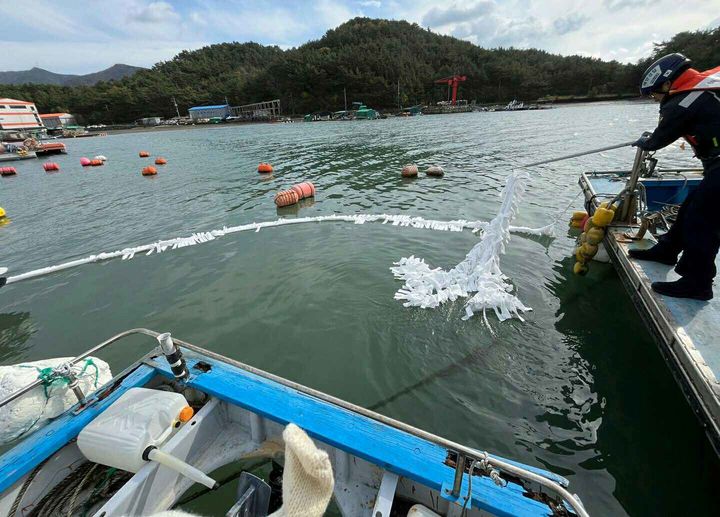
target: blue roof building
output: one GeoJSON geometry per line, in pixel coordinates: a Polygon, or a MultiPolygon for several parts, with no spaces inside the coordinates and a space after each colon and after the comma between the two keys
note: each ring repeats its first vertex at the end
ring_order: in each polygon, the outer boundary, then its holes
{"type": "Polygon", "coordinates": [[[190,108],[188,109],[189,115],[194,122],[201,119],[208,119],[218,117],[224,119],[231,115],[229,104],[224,104],[220,105],[199,106],[190,108]]]}

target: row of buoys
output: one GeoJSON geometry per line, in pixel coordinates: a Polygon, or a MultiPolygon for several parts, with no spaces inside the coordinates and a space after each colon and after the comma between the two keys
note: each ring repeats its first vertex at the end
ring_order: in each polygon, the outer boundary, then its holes
{"type": "Polygon", "coordinates": [[[273,167],[270,163],[262,162],[258,165],[258,173],[272,173],[273,171],[273,167]]]}
{"type": "Polygon", "coordinates": [[[3,176],[9,176],[16,175],[17,173],[16,169],[13,167],[0,167],[0,175],[3,176]]]}
{"type": "MultiPolygon", "coordinates": [[[[418,176],[419,170],[417,165],[413,164],[406,164],[402,169],[401,173],[402,177],[410,178],[414,178],[418,176]]],[[[428,167],[425,172],[427,176],[440,177],[444,176],[444,171],[442,167],[435,165],[428,167]]]]}
{"type": "Polygon", "coordinates": [[[276,194],[274,200],[275,204],[279,207],[283,207],[293,205],[297,203],[301,200],[315,196],[316,190],[314,184],[310,182],[304,182],[299,184],[293,185],[290,189],[281,191],[276,194]]]}
{"type": "Polygon", "coordinates": [[[100,166],[104,165],[105,161],[107,161],[106,157],[102,155],[98,155],[91,159],[84,157],[80,157],[80,162],[81,166],[85,167],[90,166],[100,166]]]}
{"type": "Polygon", "coordinates": [[[600,246],[605,236],[605,228],[614,220],[616,207],[604,201],[595,211],[595,213],[591,216],[584,211],[574,212],[571,218],[570,226],[576,228],[584,229],[579,238],[579,244],[575,249],[575,257],[576,261],[573,268],[574,274],[585,275],[589,269],[589,264],[598,252],[600,246]]]}
{"type": "Polygon", "coordinates": [[[59,171],[60,167],[58,163],[54,162],[46,162],[42,165],[45,172],[59,171]]]}

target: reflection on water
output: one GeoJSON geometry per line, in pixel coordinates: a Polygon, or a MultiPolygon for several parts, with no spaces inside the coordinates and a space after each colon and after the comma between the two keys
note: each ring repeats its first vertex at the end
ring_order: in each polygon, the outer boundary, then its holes
{"type": "MultiPolygon", "coordinates": [[[[477,318],[462,322],[463,300],[432,310],[406,309],[392,297],[400,285],[389,270],[395,260],[415,254],[444,269],[460,262],[477,241],[477,235],[365,224],[296,225],[230,235],[202,246],[86,266],[0,289],[0,359],[4,364],[77,353],[124,329],[140,326],[171,332],[179,337],[463,443],[564,474],[593,515],[711,513],[715,505],[710,483],[718,478],[718,462],[611,267],[599,264],[585,278],[570,275],[574,238],[563,234],[564,216],[556,239],[512,235],[501,264],[523,302],[534,309],[524,319],[499,323],[490,313],[494,334],[477,318]]],[[[489,220],[497,211],[500,191],[514,165],[634,139],[657,122],[657,105],[614,103],[521,112],[483,113],[352,122],[215,127],[70,140],[67,155],[57,157],[62,172],[48,176],[29,160],[18,164],[19,177],[1,183],[0,202],[14,222],[0,229],[0,263],[17,273],[96,253],[216,228],[288,217],[359,213],[411,214],[433,219],[489,220]],[[316,197],[281,210],[274,205],[274,193],[304,180],[316,184],[316,197]],[[435,163],[445,169],[444,178],[401,179],[402,165],[414,162],[422,169],[435,163]],[[136,155],[141,148],[169,159],[151,182],[139,174],[147,162],[136,155]],[[79,156],[107,155],[105,167],[82,169],[79,156]],[[275,171],[268,178],[256,172],[259,161],[272,162],[275,171]]],[[[581,170],[629,168],[633,151],[625,149],[533,169],[516,224],[537,227],[552,221],[568,204],[579,209],[577,178],[581,170]]],[[[131,340],[106,353],[115,372],[147,350],[148,342],[131,340]]],[[[691,153],[675,146],[658,154],[668,167],[692,165],[691,153]]],[[[225,514],[225,503],[206,503],[205,513],[225,514]]]]}
{"type": "Polygon", "coordinates": [[[35,330],[29,312],[22,312],[18,313],[0,313],[0,364],[10,364],[23,356],[28,342],[35,330]]]}

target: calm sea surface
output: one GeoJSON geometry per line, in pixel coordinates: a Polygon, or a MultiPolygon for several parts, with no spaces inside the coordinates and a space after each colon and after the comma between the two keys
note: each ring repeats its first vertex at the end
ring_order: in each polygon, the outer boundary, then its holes
{"type": "MultiPolygon", "coordinates": [[[[557,239],[512,237],[500,266],[516,286],[520,299],[533,309],[524,322],[491,320],[494,335],[478,317],[462,322],[462,300],[434,310],[406,309],[392,297],[401,284],[388,271],[394,261],[413,254],[445,269],[458,263],[478,240],[472,233],[441,232],[372,224],[328,223],[282,227],[227,236],[207,244],[160,254],[90,265],[0,289],[0,365],[76,354],[120,331],[139,326],[159,330],[321,390],[462,443],[566,475],[594,515],[685,515],[714,513],[720,467],[701,430],[611,266],[594,263],[588,277],[576,277],[571,273],[574,238],[566,229],[567,214],[560,219],[557,239]]],[[[67,140],[68,155],[49,158],[62,166],[60,174],[45,174],[38,161],[15,162],[19,176],[0,179],[0,203],[13,221],[0,229],[0,262],[15,274],[92,254],[233,225],[287,217],[360,213],[412,214],[435,219],[490,219],[497,212],[500,190],[513,165],[631,140],[655,126],[657,105],[613,102],[532,112],[478,113],[369,121],[226,126],[67,140]],[[306,179],[316,184],[315,203],[279,212],[273,203],[274,192],[306,179]],[[400,179],[400,168],[408,162],[443,165],[445,178],[400,179]],[[140,149],[169,159],[155,178],[141,177],[140,149]],[[80,156],[107,155],[105,167],[80,168],[80,156]],[[276,166],[272,179],[263,179],[255,170],[261,160],[276,166]]],[[[578,195],[577,178],[583,170],[629,168],[634,151],[625,149],[542,167],[534,171],[515,224],[540,227],[554,219],[578,195]]],[[[118,371],[147,350],[147,340],[129,340],[102,356],[118,371]]],[[[691,165],[691,153],[675,146],[661,153],[665,165],[691,165]]]]}

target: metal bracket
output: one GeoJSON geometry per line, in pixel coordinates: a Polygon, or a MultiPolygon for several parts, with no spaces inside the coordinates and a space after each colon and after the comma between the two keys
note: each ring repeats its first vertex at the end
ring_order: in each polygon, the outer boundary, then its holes
{"type": "Polygon", "coordinates": [[[239,499],[230,509],[226,514],[226,517],[266,517],[268,513],[271,491],[271,487],[261,479],[248,472],[243,472],[238,483],[238,493],[239,499]]]}
{"type": "Polygon", "coordinates": [[[382,478],[372,513],[372,517],[389,517],[396,490],[399,476],[389,471],[385,471],[382,478]]]}
{"type": "Polygon", "coordinates": [[[642,240],[648,230],[654,235],[657,230],[658,224],[664,222],[663,216],[659,213],[650,213],[642,216],[640,226],[636,235],[632,235],[628,232],[623,233],[623,237],[624,237],[633,241],[642,240]]]}

